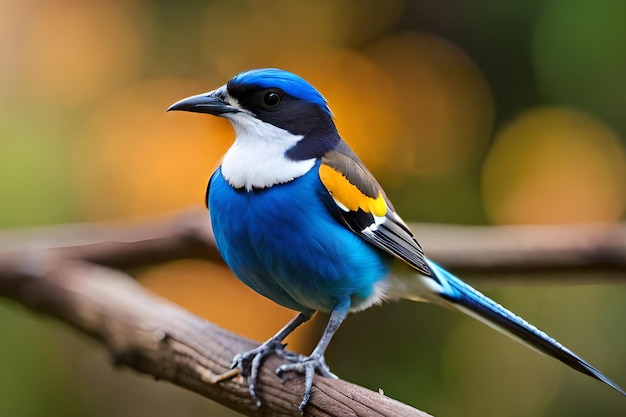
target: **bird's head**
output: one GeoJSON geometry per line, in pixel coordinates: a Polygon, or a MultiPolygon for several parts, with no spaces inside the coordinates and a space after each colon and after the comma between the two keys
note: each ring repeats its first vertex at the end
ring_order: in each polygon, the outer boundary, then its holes
{"type": "Polygon", "coordinates": [[[256,69],[240,73],[223,86],[212,91],[183,99],[172,105],[168,110],[176,110],[211,114],[229,119],[232,123],[237,133],[261,122],[269,124],[292,134],[305,137],[312,134],[326,136],[335,130],[331,112],[324,97],[308,82],[299,76],[283,70],[272,68],[256,69]]]}
{"type": "MultiPolygon", "coordinates": [[[[235,143],[224,158],[223,169],[224,173],[231,177],[231,184],[235,186],[241,185],[258,187],[287,180],[302,174],[303,168],[298,170],[297,175],[291,172],[261,181],[251,177],[276,168],[276,162],[280,157],[290,163],[279,166],[290,166],[301,161],[309,161],[320,157],[333,148],[341,141],[333,121],[333,116],[324,97],[307,81],[295,74],[279,69],[255,69],[238,74],[224,85],[210,92],[186,98],[172,105],[168,110],[186,111],[211,114],[228,119],[234,127],[236,135],[235,143]],[[245,176],[245,179],[238,180],[234,177],[245,176]]],[[[310,167],[310,162],[305,165],[310,167]]]]}

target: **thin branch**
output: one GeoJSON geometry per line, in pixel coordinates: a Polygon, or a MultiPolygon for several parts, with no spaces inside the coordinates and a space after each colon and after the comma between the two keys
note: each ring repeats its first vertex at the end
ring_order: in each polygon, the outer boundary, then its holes
{"type": "Polygon", "coordinates": [[[222,262],[216,248],[207,210],[192,209],[160,219],[138,222],[130,222],[110,224],[71,224],[25,229],[19,229],[0,232],[0,253],[26,252],[36,250],[54,250],[58,256],[91,262],[115,268],[125,269],[181,259],[197,258],[218,262],[222,262]]]}
{"type": "MultiPolygon", "coordinates": [[[[512,275],[519,281],[536,281],[536,277],[551,273],[553,281],[565,278],[570,283],[569,273],[576,272],[579,282],[622,281],[626,278],[626,224],[595,224],[560,226],[467,226],[411,224],[411,228],[423,246],[428,256],[457,272],[472,273],[473,280],[512,275]],[[591,271],[593,275],[579,273],[591,271]]],[[[111,267],[124,269],[177,259],[198,258],[221,262],[214,240],[207,210],[193,209],[167,218],[137,224],[107,225],[79,224],[0,232],[0,252],[14,252],[37,249],[53,249],[61,256],[92,262],[111,267]]]]}
{"type": "Polygon", "coordinates": [[[471,273],[474,280],[489,279],[493,277],[514,276],[517,282],[529,282],[548,279],[554,282],[572,282],[572,275],[576,275],[575,281],[579,283],[618,282],[624,282],[626,278],[626,224],[597,224],[522,226],[464,226],[420,224],[411,226],[426,247],[429,256],[456,271],[471,273]]]}
{"type": "MultiPolygon", "coordinates": [[[[280,357],[269,357],[260,375],[262,407],[258,409],[252,402],[243,379],[234,372],[221,380],[219,376],[229,371],[232,356],[255,346],[253,342],[222,329],[147,291],[123,272],[81,261],[64,259],[50,252],[29,252],[18,255],[0,257],[0,295],[14,300],[35,311],[60,319],[102,343],[108,349],[117,365],[123,365],[186,388],[249,416],[301,416],[297,406],[301,400],[303,386],[302,379],[296,376],[284,383],[271,371],[280,365],[280,357]]],[[[316,377],[312,396],[304,414],[310,416],[406,416],[423,417],[427,414],[379,394],[344,381],[316,377]]]]}

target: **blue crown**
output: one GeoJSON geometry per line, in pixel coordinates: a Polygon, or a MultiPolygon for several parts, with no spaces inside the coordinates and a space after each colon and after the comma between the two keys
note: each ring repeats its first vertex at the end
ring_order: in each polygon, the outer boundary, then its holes
{"type": "Polygon", "coordinates": [[[301,100],[315,104],[319,106],[327,113],[331,116],[333,115],[327,105],[326,99],[308,82],[299,76],[286,71],[274,68],[268,68],[264,69],[255,69],[243,72],[235,76],[229,83],[248,85],[254,85],[263,88],[279,88],[288,94],[301,100]]]}

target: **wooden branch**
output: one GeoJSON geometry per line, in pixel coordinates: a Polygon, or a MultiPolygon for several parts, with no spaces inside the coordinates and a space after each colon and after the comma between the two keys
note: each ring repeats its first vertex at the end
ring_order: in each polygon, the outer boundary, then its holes
{"type": "Polygon", "coordinates": [[[0,232],[0,253],[26,252],[36,250],[52,250],[61,257],[83,260],[115,268],[124,269],[154,264],[173,260],[195,258],[219,262],[223,262],[217,251],[207,211],[200,209],[191,209],[165,218],[137,223],[101,224],[71,224],[0,232]]]}
{"type": "MultiPolygon", "coordinates": [[[[479,280],[514,276],[517,282],[528,282],[549,279],[553,282],[570,282],[574,280],[579,283],[626,282],[626,224],[607,224],[595,224],[524,226],[464,226],[421,224],[410,225],[423,244],[429,257],[458,272],[471,273],[474,280],[479,280]]],[[[492,280],[493,284],[499,280],[492,280]]]]}
{"type": "MultiPolygon", "coordinates": [[[[302,397],[303,382],[301,377],[295,376],[283,384],[273,372],[280,364],[280,358],[274,356],[267,359],[260,376],[262,407],[258,408],[253,404],[243,378],[234,371],[221,381],[219,376],[228,371],[233,355],[254,348],[255,343],[224,330],[145,290],[125,273],[82,261],[65,259],[52,252],[30,252],[17,255],[0,257],[0,295],[17,301],[30,309],[61,320],[99,341],[107,347],[116,365],[123,365],[186,388],[249,416],[301,416],[298,407],[302,397]]],[[[316,376],[311,399],[303,414],[307,416],[405,416],[423,417],[427,414],[377,393],[341,380],[332,380],[316,376]]]]}
{"type": "MultiPolygon", "coordinates": [[[[533,281],[549,272],[558,280],[573,272],[594,271],[594,276],[584,275],[579,279],[597,283],[601,280],[622,281],[626,278],[626,224],[597,224],[562,226],[471,226],[410,224],[429,257],[460,273],[473,273],[473,280],[513,274],[518,280],[533,281]]],[[[177,259],[198,258],[221,262],[212,233],[208,213],[203,209],[194,209],[164,219],[132,225],[104,225],[81,224],[0,232],[0,252],[18,252],[37,249],[52,249],[61,256],[88,261],[111,267],[124,269],[177,259]]]]}

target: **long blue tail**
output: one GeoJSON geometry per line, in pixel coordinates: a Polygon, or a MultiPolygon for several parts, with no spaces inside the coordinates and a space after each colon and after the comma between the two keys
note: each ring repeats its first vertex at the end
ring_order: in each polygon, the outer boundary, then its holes
{"type": "Polygon", "coordinates": [[[501,332],[515,339],[540,352],[557,359],[574,369],[601,381],[610,386],[626,397],[626,392],[615,383],[580,357],[565,347],[553,338],[471,287],[432,261],[428,260],[428,264],[441,285],[442,291],[438,295],[455,308],[479,320],[501,332]]]}

